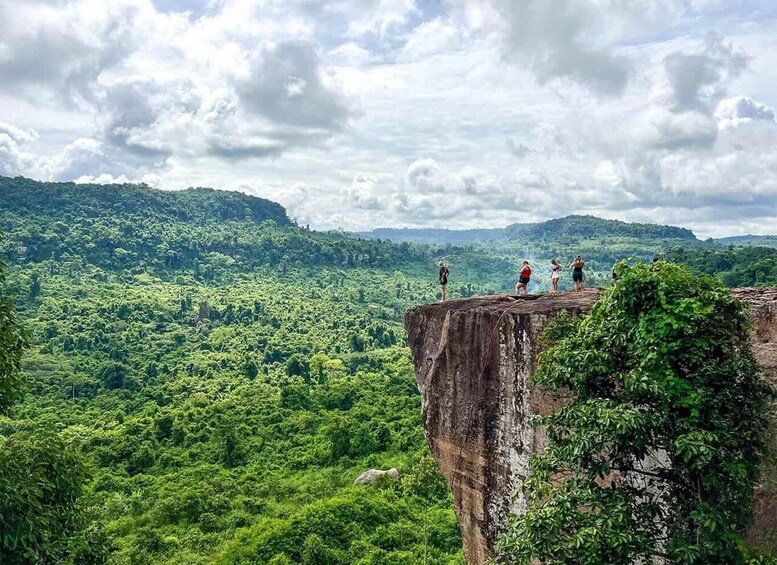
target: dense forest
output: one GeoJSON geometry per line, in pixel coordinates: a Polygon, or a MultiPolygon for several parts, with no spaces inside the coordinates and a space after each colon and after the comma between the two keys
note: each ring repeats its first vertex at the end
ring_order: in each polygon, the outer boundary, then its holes
{"type": "Polygon", "coordinates": [[[728,287],[737,287],[771,285],[777,284],[777,247],[762,247],[756,246],[736,247],[731,245],[724,249],[706,248],[689,250],[682,248],[675,248],[669,250],[661,257],[669,261],[686,264],[699,274],[714,275],[728,287]]]}
{"type": "MultiPolygon", "coordinates": [[[[316,232],[296,225],[278,204],[241,194],[204,189],[164,192],[137,185],[109,186],[39,183],[26,179],[0,178],[0,253],[8,267],[1,295],[11,297],[27,343],[20,369],[26,392],[0,413],[0,484],[17,484],[28,476],[66,488],[67,516],[30,513],[26,518],[38,535],[21,527],[0,538],[0,561],[12,563],[51,562],[143,564],[150,563],[462,564],[460,538],[448,491],[428,453],[421,428],[420,405],[402,327],[403,314],[410,306],[438,299],[435,261],[444,256],[453,267],[449,295],[454,298],[510,290],[519,258],[543,261],[586,252],[591,283],[607,284],[614,260],[666,253],[698,270],[722,275],[725,282],[775,284],[774,251],[757,248],[722,250],[726,263],[676,248],[691,241],[684,230],[610,227],[586,235],[565,232],[558,239],[508,240],[490,248],[468,245],[395,243],[316,232]],[[357,487],[353,481],[364,469],[397,467],[401,479],[357,487]],[[49,469],[53,474],[24,474],[31,468],[49,469]],[[53,471],[73,469],[64,479],[53,471]]],[[[35,508],[36,489],[31,487],[28,499],[11,499],[0,514],[13,515],[13,508],[35,508]]],[[[540,266],[534,291],[546,284],[540,266]]]]}

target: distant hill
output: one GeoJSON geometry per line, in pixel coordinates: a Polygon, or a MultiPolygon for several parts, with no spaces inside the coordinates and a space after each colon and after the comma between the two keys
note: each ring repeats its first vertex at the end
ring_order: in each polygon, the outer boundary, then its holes
{"type": "Polygon", "coordinates": [[[460,230],[438,229],[401,229],[381,228],[368,232],[358,232],[360,237],[442,245],[447,244],[461,244],[500,241],[521,241],[540,242],[558,240],[576,240],[595,239],[605,237],[648,239],[653,240],[664,239],[683,240],[689,242],[698,242],[692,231],[684,228],[655,224],[631,223],[615,220],[608,220],[592,216],[572,216],[535,223],[512,224],[504,228],[460,230]]]}
{"type": "Polygon", "coordinates": [[[65,262],[77,269],[84,263],[115,271],[150,272],[167,275],[190,269],[207,281],[226,272],[248,272],[256,268],[295,269],[374,267],[386,265],[413,267],[430,263],[427,251],[403,245],[353,239],[340,234],[316,232],[298,227],[288,217],[284,208],[275,202],[241,193],[194,187],[179,191],[164,191],[136,184],[105,185],[39,182],[24,178],[0,177],[0,257],[11,263],[36,263],[49,260],[65,262]]]}
{"type": "Polygon", "coordinates": [[[573,215],[538,223],[513,224],[504,229],[509,239],[532,240],[544,240],[564,238],[575,239],[589,239],[607,237],[620,237],[644,239],[676,239],[692,241],[698,240],[693,232],[687,229],[673,226],[639,223],[629,223],[617,220],[609,220],[587,215],[573,215]]]}
{"type": "Polygon", "coordinates": [[[9,178],[0,176],[0,209],[25,216],[52,217],[60,219],[69,215],[90,218],[136,214],[140,212],[146,217],[179,221],[212,220],[222,221],[226,220],[259,222],[271,220],[282,226],[291,223],[284,208],[275,202],[241,193],[203,188],[191,188],[179,191],[164,191],[137,184],[109,185],[37,182],[23,177],[9,178]]]}
{"type": "Polygon", "coordinates": [[[742,236],[734,236],[714,239],[715,243],[726,245],[749,246],[772,247],[777,247],[777,235],[744,235],[742,236]]]}

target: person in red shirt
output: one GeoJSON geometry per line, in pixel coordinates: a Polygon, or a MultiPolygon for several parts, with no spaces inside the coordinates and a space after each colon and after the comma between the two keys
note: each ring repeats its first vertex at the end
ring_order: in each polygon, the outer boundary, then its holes
{"type": "Polygon", "coordinates": [[[527,287],[530,281],[532,270],[528,262],[524,260],[522,264],[521,268],[519,272],[519,280],[515,287],[515,291],[516,295],[520,295],[520,291],[523,290],[525,295],[528,295],[528,291],[527,287]]]}

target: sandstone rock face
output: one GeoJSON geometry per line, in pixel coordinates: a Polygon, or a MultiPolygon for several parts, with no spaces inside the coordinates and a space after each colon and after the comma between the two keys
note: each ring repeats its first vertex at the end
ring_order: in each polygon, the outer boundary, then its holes
{"type": "MultiPolygon", "coordinates": [[[[415,367],[416,379],[423,401],[423,415],[426,437],[436,461],[452,490],[467,559],[470,565],[483,565],[492,554],[495,538],[511,512],[520,512],[525,506],[519,486],[528,469],[530,454],[543,449],[546,441],[541,431],[531,428],[530,417],[555,410],[561,401],[544,395],[530,384],[529,378],[536,366],[537,338],[548,322],[562,310],[578,313],[589,311],[600,295],[596,288],[581,292],[569,292],[556,295],[536,295],[518,299],[502,296],[473,298],[417,307],[407,313],[405,323],[415,367]]],[[[749,303],[755,323],[754,350],[768,377],[777,383],[777,288],[764,289],[739,289],[733,292],[749,303]]],[[[776,533],[777,463],[767,460],[763,481],[758,493],[755,517],[749,538],[763,546],[776,533]]]]}

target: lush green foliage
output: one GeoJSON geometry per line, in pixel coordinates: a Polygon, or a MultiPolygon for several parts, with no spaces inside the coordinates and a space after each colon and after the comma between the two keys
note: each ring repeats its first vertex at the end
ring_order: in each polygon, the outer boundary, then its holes
{"type": "Polygon", "coordinates": [[[77,502],[82,489],[84,477],[83,466],[76,447],[56,433],[42,429],[25,430],[21,424],[1,414],[10,412],[12,403],[21,395],[24,383],[20,375],[21,354],[25,346],[25,334],[16,318],[11,301],[6,292],[4,264],[0,263],[0,398],[0,517],[0,562],[14,564],[49,562],[100,563],[104,556],[99,544],[92,544],[88,537],[98,535],[99,531],[87,531],[87,521],[77,502]]]}
{"type": "Polygon", "coordinates": [[[277,277],[255,275],[216,285],[197,283],[190,272],[175,283],[142,275],[129,282],[93,267],[57,274],[55,265],[45,263],[15,274],[17,293],[27,297],[20,308],[29,325],[33,347],[24,364],[35,391],[16,411],[20,422],[57,426],[81,438],[89,472],[84,503],[96,511],[115,547],[114,558],[127,563],[267,562],[279,555],[302,563],[302,547],[330,548],[339,563],[416,563],[426,550],[431,563],[459,562],[460,541],[447,489],[429,502],[408,492],[402,484],[379,489],[351,486],[356,476],[367,468],[397,466],[402,474],[411,477],[426,450],[420,423],[420,403],[399,322],[408,304],[434,299],[435,287],[400,275],[358,271],[322,271],[308,280],[280,282],[277,277]],[[426,512],[433,526],[427,539],[421,534],[426,512]],[[38,293],[26,292],[35,283],[38,293]],[[379,510],[376,522],[367,519],[379,510]]]}
{"type": "Polygon", "coordinates": [[[532,506],[524,516],[515,519],[500,545],[507,562],[529,562],[533,557],[549,564],[625,564],[662,555],[674,563],[744,563],[738,536],[748,521],[753,486],[764,443],[766,401],[770,394],[749,351],[748,323],[743,304],[733,299],[721,284],[709,277],[695,277],[682,267],[661,262],[654,265],[619,266],[620,277],[584,320],[575,326],[566,321],[567,335],[542,355],[535,382],[551,390],[574,392],[571,404],[539,420],[550,440],[547,451],[533,458],[525,487],[532,506]]]}
{"type": "MultiPolygon", "coordinates": [[[[10,446],[19,429],[58,429],[60,437],[79,442],[83,474],[71,494],[81,502],[57,505],[62,526],[95,522],[88,536],[70,536],[98,559],[98,549],[110,551],[116,563],[171,563],[254,562],[419,563],[461,563],[460,540],[447,486],[430,498],[419,495],[416,486],[430,471],[420,420],[420,402],[403,336],[401,319],[408,306],[436,299],[436,271],[429,250],[311,232],[272,216],[275,209],[249,197],[198,190],[169,194],[143,188],[46,185],[22,179],[2,179],[0,219],[8,231],[2,243],[12,267],[9,283],[32,344],[22,366],[31,391],[0,431],[10,446]],[[355,477],[369,467],[398,467],[404,481],[378,488],[353,486],[355,477]]],[[[452,283],[452,296],[485,292],[479,285],[452,283]]],[[[36,528],[49,537],[55,526],[36,528]]]]}
{"type": "Polygon", "coordinates": [[[0,438],[0,530],[3,534],[0,540],[0,562],[10,564],[23,564],[44,562],[81,564],[105,562],[108,546],[99,528],[90,524],[78,501],[83,489],[85,473],[82,459],[72,441],[66,441],[58,434],[45,431],[28,432],[21,430],[0,438]]]}
{"type": "Polygon", "coordinates": [[[5,266],[0,260],[0,415],[5,414],[23,391],[23,384],[20,370],[22,354],[25,344],[25,334],[17,319],[12,300],[6,291],[5,266]]]}

